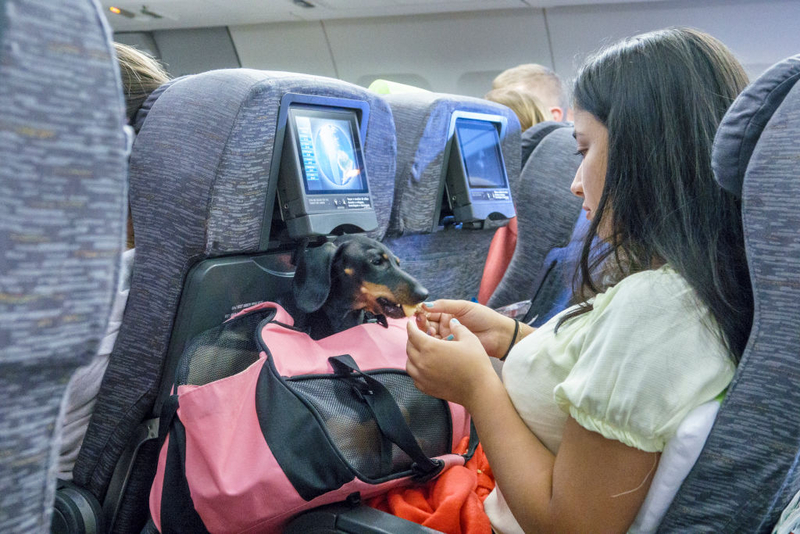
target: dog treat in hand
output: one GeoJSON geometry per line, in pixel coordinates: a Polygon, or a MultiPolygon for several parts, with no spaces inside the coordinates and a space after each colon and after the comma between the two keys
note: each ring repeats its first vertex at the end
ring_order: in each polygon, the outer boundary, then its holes
{"type": "Polygon", "coordinates": [[[404,312],[406,317],[411,317],[420,314],[427,316],[427,312],[423,309],[423,303],[419,303],[415,306],[409,305],[402,305],[404,312]]]}

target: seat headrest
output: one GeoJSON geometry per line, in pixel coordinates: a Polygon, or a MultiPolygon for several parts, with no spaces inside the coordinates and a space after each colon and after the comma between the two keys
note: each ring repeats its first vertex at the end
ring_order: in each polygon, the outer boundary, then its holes
{"type": "Polygon", "coordinates": [[[145,100],[137,111],[134,117],[131,125],[135,133],[138,133],[141,129],[148,115],[154,104],[158,99],[167,89],[180,80],[189,77],[187,76],[182,76],[171,80],[163,84],[153,91],[145,100]]]}
{"type": "Polygon", "coordinates": [[[715,137],[712,154],[712,166],[716,179],[722,188],[741,198],[743,179],[755,146],[763,130],[788,93],[800,78],[800,55],[796,55],[777,63],[744,89],[731,106],[723,118],[715,137]]]}
{"type": "Polygon", "coordinates": [[[534,125],[530,128],[521,134],[521,166],[524,167],[529,158],[540,142],[552,132],[557,129],[571,126],[571,123],[551,121],[545,121],[534,125]]]}
{"type": "Polygon", "coordinates": [[[518,237],[515,250],[504,277],[487,303],[491,307],[498,307],[530,298],[537,289],[538,270],[550,251],[568,245],[576,220],[580,215],[581,200],[570,192],[570,186],[582,159],[576,152],[577,147],[571,124],[546,122],[538,124],[526,131],[523,141],[534,141],[534,145],[529,148],[530,154],[520,174],[520,187],[515,199],[517,210],[518,237]]]}
{"type": "Polygon", "coordinates": [[[520,129],[519,122],[513,111],[503,105],[477,98],[428,92],[383,95],[393,112],[397,134],[397,170],[394,203],[387,235],[395,236],[430,233],[433,225],[444,164],[444,153],[447,142],[451,117],[454,111],[474,112],[505,116],[508,122],[505,135],[501,142],[512,198],[516,195],[519,182],[519,165],[520,129]]]}
{"type": "MultiPolygon", "coordinates": [[[[145,225],[154,212],[153,202],[162,202],[165,210],[178,199],[184,199],[191,187],[201,198],[186,206],[187,214],[206,222],[191,224],[207,233],[205,243],[216,253],[249,253],[258,249],[260,231],[270,190],[270,177],[281,99],[287,93],[365,101],[370,105],[369,124],[364,142],[365,164],[369,171],[370,187],[379,226],[369,235],[380,240],[388,224],[394,190],[396,144],[391,110],[381,97],[362,88],[339,80],[301,74],[243,69],[228,69],[187,76],[164,84],[146,100],[134,119],[134,127],[139,129],[131,162],[132,205],[134,225],[145,225]]],[[[154,220],[155,228],[163,226],[154,220]]]]}

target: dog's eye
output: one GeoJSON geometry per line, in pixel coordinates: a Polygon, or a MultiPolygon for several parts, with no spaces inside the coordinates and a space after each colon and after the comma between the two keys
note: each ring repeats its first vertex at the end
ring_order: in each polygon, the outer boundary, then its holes
{"type": "Polygon", "coordinates": [[[380,257],[370,260],[372,264],[377,266],[382,264],[384,260],[380,257]]]}

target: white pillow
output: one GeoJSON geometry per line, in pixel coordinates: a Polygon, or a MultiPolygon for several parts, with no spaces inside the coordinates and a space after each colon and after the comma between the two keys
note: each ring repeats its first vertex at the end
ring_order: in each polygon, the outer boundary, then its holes
{"type": "Polygon", "coordinates": [[[798,491],[782,513],[778,522],[774,528],[772,534],[792,534],[800,529],[800,493],[798,491]]]}
{"type": "Polygon", "coordinates": [[[693,409],[680,424],[675,435],[666,445],[661,457],[652,483],[644,502],[628,532],[632,534],[643,534],[655,532],[684,480],[694,465],[702,450],[712,427],[720,406],[719,400],[712,400],[693,409]]]}

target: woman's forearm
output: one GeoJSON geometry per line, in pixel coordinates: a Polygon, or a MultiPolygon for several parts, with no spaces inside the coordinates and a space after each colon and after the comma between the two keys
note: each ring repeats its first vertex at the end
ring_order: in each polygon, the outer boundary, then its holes
{"type": "Polygon", "coordinates": [[[479,436],[497,482],[516,520],[526,532],[547,532],[553,530],[548,511],[552,495],[553,470],[555,457],[528,428],[516,411],[501,381],[492,379],[484,390],[476,393],[474,401],[469,408],[479,436]]]}

